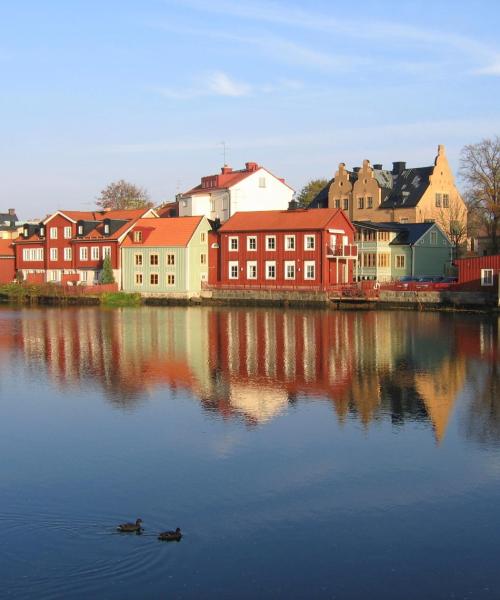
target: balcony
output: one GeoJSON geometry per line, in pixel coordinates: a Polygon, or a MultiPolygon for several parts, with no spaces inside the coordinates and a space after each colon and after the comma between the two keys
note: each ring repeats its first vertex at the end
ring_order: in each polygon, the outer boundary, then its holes
{"type": "Polygon", "coordinates": [[[358,254],[357,249],[357,245],[340,245],[335,247],[329,246],[327,249],[327,258],[346,258],[357,259],[358,254]]]}

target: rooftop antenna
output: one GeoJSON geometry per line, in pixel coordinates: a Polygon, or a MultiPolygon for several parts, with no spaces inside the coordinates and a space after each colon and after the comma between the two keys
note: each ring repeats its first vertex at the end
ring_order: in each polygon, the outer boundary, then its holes
{"type": "Polygon", "coordinates": [[[227,146],[225,141],[221,141],[220,144],[222,145],[223,151],[223,165],[226,166],[227,166],[226,158],[227,152],[227,146]]]}

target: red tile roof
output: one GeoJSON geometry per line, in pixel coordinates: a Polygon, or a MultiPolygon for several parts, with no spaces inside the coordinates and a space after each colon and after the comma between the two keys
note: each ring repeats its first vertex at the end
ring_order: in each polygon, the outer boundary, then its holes
{"type": "Polygon", "coordinates": [[[133,229],[127,236],[123,243],[124,247],[131,246],[135,247],[180,246],[187,246],[195,231],[203,218],[202,216],[195,216],[191,217],[153,218],[147,218],[139,219],[134,225],[133,229]],[[143,232],[143,242],[133,242],[132,232],[139,230],[143,232]]]}
{"type": "Polygon", "coordinates": [[[149,209],[145,208],[141,208],[137,209],[118,210],[102,211],[69,211],[63,210],[57,211],[75,221],[81,220],[96,221],[103,220],[107,218],[111,219],[124,220],[126,219],[131,220],[139,218],[149,209]]]}
{"type": "Polygon", "coordinates": [[[322,209],[303,209],[279,211],[275,210],[269,211],[236,212],[230,219],[224,223],[220,229],[221,232],[234,231],[262,231],[285,230],[303,230],[322,229],[326,228],[335,215],[339,212],[344,219],[345,216],[340,209],[328,208],[322,209]]]}
{"type": "Polygon", "coordinates": [[[0,256],[14,256],[14,248],[12,244],[13,240],[8,239],[4,240],[5,239],[0,239],[0,256]]]}

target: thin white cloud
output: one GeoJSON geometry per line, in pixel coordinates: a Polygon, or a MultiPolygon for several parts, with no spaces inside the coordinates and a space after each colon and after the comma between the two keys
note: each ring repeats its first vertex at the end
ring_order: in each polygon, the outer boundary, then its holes
{"type": "Polygon", "coordinates": [[[257,93],[265,94],[288,90],[298,90],[302,88],[302,83],[296,80],[284,79],[280,79],[273,83],[253,84],[234,79],[226,73],[221,71],[214,71],[197,78],[194,85],[183,88],[157,87],[153,88],[153,91],[168,99],[179,100],[183,99],[186,100],[210,96],[216,96],[232,98],[239,98],[251,95],[257,93]]]}
{"type": "Polygon", "coordinates": [[[499,75],[500,52],[498,48],[464,35],[428,28],[421,28],[396,22],[380,21],[371,21],[369,27],[360,26],[359,21],[346,18],[340,18],[294,7],[285,4],[267,1],[263,3],[258,1],[240,3],[224,0],[215,0],[209,3],[201,0],[183,0],[183,4],[200,11],[227,15],[250,21],[258,21],[295,28],[316,31],[333,35],[337,34],[359,39],[378,40],[383,42],[396,41],[412,42],[426,48],[430,45],[459,52],[475,61],[482,62],[484,66],[477,69],[475,73],[499,75]]]}

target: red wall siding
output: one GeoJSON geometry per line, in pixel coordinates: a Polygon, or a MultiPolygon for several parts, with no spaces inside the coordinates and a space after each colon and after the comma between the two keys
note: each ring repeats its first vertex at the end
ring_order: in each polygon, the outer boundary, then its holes
{"type": "Polygon", "coordinates": [[[65,269],[73,269],[74,256],[70,261],[64,261],[64,248],[72,248],[71,239],[64,239],[64,227],[71,227],[73,237],[76,231],[76,225],[61,215],[57,215],[46,224],[45,253],[45,259],[46,269],[54,270],[65,269]],[[58,257],[56,261],[50,260],[50,248],[57,248],[58,253],[58,257]],[[50,232],[51,228],[57,228],[57,239],[50,239],[50,232]]]}
{"type": "Polygon", "coordinates": [[[118,244],[116,240],[105,239],[107,240],[76,240],[73,245],[74,249],[74,258],[75,268],[82,269],[92,269],[97,270],[102,268],[103,261],[101,257],[99,260],[91,260],[91,247],[99,247],[99,256],[102,257],[102,247],[111,247],[111,264],[113,269],[119,269],[119,257],[118,244]],[[87,247],[88,256],[88,260],[84,261],[80,259],[80,247],[87,247]]]}
{"type": "Polygon", "coordinates": [[[22,238],[18,238],[15,242],[14,248],[15,250],[15,263],[16,269],[37,269],[35,270],[45,269],[45,261],[23,261],[23,248],[44,248],[44,257],[46,252],[44,242],[35,243],[23,242],[22,238]]]}
{"type": "Polygon", "coordinates": [[[458,269],[458,285],[464,290],[491,292],[495,293],[498,289],[498,280],[500,268],[500,255],[489,255],[491,256],[476,257],[457,259],[455,263],[458,269]],[[481,286],[481,269],[493,269],[494,273],[494,286],[481,286]]]}
{"type": "Polygon", "coordinates": [[[0,283],[9,283],[13,281],[15,276],[15,261],[14,257],[0,257],[0,283]]]}

